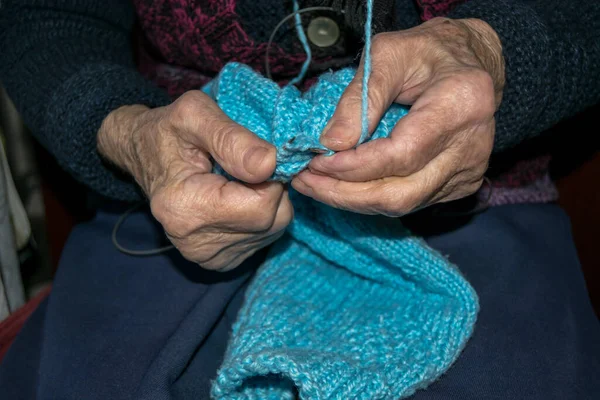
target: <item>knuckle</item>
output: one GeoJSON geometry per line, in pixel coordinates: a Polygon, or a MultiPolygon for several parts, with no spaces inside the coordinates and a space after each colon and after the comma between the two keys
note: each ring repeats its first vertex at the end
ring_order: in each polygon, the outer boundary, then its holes
{"type": "Polygon", "coordinates": [[[371,48],[372,52],[374,58],[387,57],[392,46],[392,34],[387,32],[383,32],[385,33],[380,33],[373,36],[371,44],[371,48]]]}
{"type": "Polygon", "coordinates": [[[231,123],[224,123],[216,125],[210,134],[211,136],[210,141],[212,149],[211,153],[222,159],[230,159],[233,154],[235,157],[235,149],[239,147],[239,145],[242,140],[242,136],[238,134],[236,125],[231,123]]]}
{"type": "Polygon", "coordinates": [[[266,199],[262,196],[247,196],[246,198],[234,199],[225,203],[220,203],[219,212],[220,219],[227,219],[227,221],[234,221],[242,229],[246,231],[255,233],[268,231],[273,225],[275,219],[277,206],[272,199],[266,199]]]}
{"type": "Polygon", "coordinates": [[[489,159],[487,159],[483,162],[479,163],[479,164],[475,169],[474,175],[479,179],[483,179],[484,176],[488,169],[489,165],[489,159]]]}
{"type": "Polygon", "coordinates": [[[178,200],[176,196],[171,195],[163,191],[153,196],[150,202],[150,206],[152,214],[161,224],[166,232],[173,238],[183,238],[190,235],[197,229],[196,220],[189,218],[189,212],[186,212],[186,207],[178,200]]]}
{"type": "Polygon", "coordinates": [[[207,196],[204,202],[204,209],[203,213],[205,217],[207,226],[215,227],[222,226],[227,223],[237,220],[239,217],[240,208],[244,206],[225,197],[218,188],[214,192],[207,196]]]}
{"type": "Polygon", "coordinates": [[[454,151],[454,154],[446,159],[444,165],[443,170],[438,169],[431,174],[430,180],[441,182],[439,181],[449,180],[453,175],[461,173],[472,165],[470,160],[462,158],[459,152],[454,151]]]}
{"type": "Polygon", "coordinates": [[[158,140],[164,140],[168,138],[178,131],[177,127],[178,128],[181,124],[178,122],[182,119],[173,118],[173,113],[172,112],[168,114],[167,113],[166,118],[159,119],[156,125],[156,136],[158,140]]]}
{"type": "Polygon", "coordinates": [[[409,214],[419,208],[420,202],[413,199],[409,199],[402,202],[398,202],[392,209],[392,213],[388,216],[400,217],[409,214]]]}
{"type": "Polygon", "coordinates": [[[461,147],[456,154],[462,158],[462,164],[468,167],[479,169],[480,168],[487,168],[493,148],[493,135],[481,134],[484,132],[476,131],[461,145],[461,147]]]}
{"type": "Polygon", "coordinates": [[[395,173],[404,174],[415,172],[413,171],[418,168],[418,162],[420,153],[422,150],[422,140],[420,135],[410,134],[408,131],[407,134],[403,136],[401,141],[397,142],[393,149],[396,154],[394,158],[395,173]]]}
{"type": "Polygon", "coordinates": [[[487,162],[492,152],[494,143],[495,131],[495,119],[493,118],[488,125],[484,127],[484,131],[481,137],[478,141],[478,148],[480,156],[482,162],[487,162]]]}
{"type": "MultiPolygon", "coordinates": [[[[392,152],[383,151],[377,154],[377,158],[368,157],[366,154],[359,156],[357,165],[360,165],[357,170],[347,174],[341,174],[340,178],[344,180],[356,181],[375,180],[373,179],[395,176],[400,173],[398,165],[400,161],[396,155],[392,152]]],[[[357,154],[360,148],[360,146],[357,150],[357,154]]]]}
{"type": "Polygon", "coordinates": [[[169,222],[170,216],[170,211],[168,205],[168,201],[164,200],[165,195],[161,193],[157,193],[151,198],[150,202],[150,206],[151,212],[155,219],[159,221],[163,226],[169,222]]]}
{"type": "Polygon", "coordinates": [[[435,60],[443,60],[447,55],[447,51],[444,46],[440,45],[439,35],[435,29],[426,29],[418,31],[419,33],[410,36],[410,45],[414,50],[416,52],[420,52],[427,56],[435,60]]]}
{"type": "Polygon", "coordinates": [[[483,180],[479,180],[481,181],[467,183],[450,185],[446,190],[446,194],[439,202],[447,202],[461,199],[471,195],[478,191],[482,184],[483,180]]]}
{"type": "Polygon", "coordinates": [[[198,113],[203,111],[202,102],[203,104],[205,96],[202,92],[195,90],[191,90],[180,96],[173,104],[172,111],[170,117],[173,122],[187,121],[187,120],[198,117],[198,113]]]}
{"type": "Polygon", "coordinates": [[[411,206],[403,201],[401,197],[397,191],[390,187],[382,187],[375,197],[375,200],[373,206],[377,213],[390,217],[397,217],[402,216],[411,211],[411,206]]]}
{"type": "Polygon", "coordinates": [[[271,229],[274,223],[275,215],[266,211],[262,210],[258,211],[258,212],[254,214],[255,216],[251,218],[250,222],[251,228],[254,231],[265,232],[271,229]]]}
{"type": "Polygon", "coordinates": [[[496,109],[496,104],[493,81],[490,75],[485,71],[478,69],[473,69],[468,72],[463,74],[458,74],[453,78],[462,102],[463,106],[467,109],[475,112],[483,118],[488,118],[494,114],[496,109]]]}
{"type": "Polygon", "coordinates": [[[294,211],[291,203],[285,206],[282,212],[281,225],[282,226],[277,226],[278,230],[285,228],[293,219],[294,215],[294,211]]]}
{"type": "Polygon", "coordinates": [[[250,215],[250,219],[249,224],[253,230],[261,232],[265,232],[271,229],[275,221],[276,216],[277,212],[277,204],[266,203],[268,204],[258,204],[252,208],[253,211],[250,215]]]}
{"type": "Polygon", "coordinates": [[[473,193],[477,192],[482,186],[484,181],[482,179],[479,180],[466,186],[465,191],[466,189],[467,195],[475,194],[473,193]]]}
{"type": "Polygon", "coordinates": [[[494,84],[493,79],[490,74],[480,69],[477,69],[472,72],[472,78],[474,95],[478,96],[479,104],[486,116],[487,115],[494,115],[496,108],[496,102],[494,84]]]}

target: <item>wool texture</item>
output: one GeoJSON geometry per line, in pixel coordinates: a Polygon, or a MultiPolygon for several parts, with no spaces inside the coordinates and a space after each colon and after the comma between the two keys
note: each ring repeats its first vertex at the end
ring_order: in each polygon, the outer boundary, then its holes
{"type": "MultiPolygon", "coordinates": [[[[404,228],[399,219],[360,215],[332,208],[293,191],[290,195],[295,208],[295,217],[284,237],[275,244],[247,290],[245,302],[234,325],[230,344],[213,387],[212,396],[217,399],[350,399],[396,399],[408,396],[438,378],[458,356],[473,331],[478,309],[477,295],[455,266],[404,228]]],[[[315,154],[313,149],[325,150],[318,140],[322,130],[334,111],[341,94],[354,76],[356,70],[348,69],[322,75],[314,86],[304,94],[292,86],[282,88],[240,63],[226,66],[215,81],[204,88],[230,118],[277,146],[277,168],[272,179],[285,182],[303,169],[315,154]]],[[[408,112],[405,107],[394,104],[385,115],[370,140],[387,137],[396,122],[408,112]]]]}

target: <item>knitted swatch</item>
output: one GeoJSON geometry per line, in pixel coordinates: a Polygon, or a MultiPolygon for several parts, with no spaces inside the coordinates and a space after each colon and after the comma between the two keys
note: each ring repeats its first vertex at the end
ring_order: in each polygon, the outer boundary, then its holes
{"type": "MultiPolygon", "coordinates": [[[[407,396],[438,378],[457,357],[473,331],[478,309],[477,297],[473,289],[454,266],[403,227],[398,219],[354,214],[329,207],[291,191],[296,216],[286,234],[273,248],[248,288],[244,304],[233,327],[232,338],[212,391],[215,399],[345,399],[396,399],[407,396]]],[[[356,71],[348,69],[326,74],[304,95],[291,85],[283,88],[240,64],[229,64],[205,89],[229,117],[277,147],[277,168],[272,179],[286,181],[306,167],[315,153],[311,149],[324,149],[318,139],[326,123],[331,117],[343,91],[352,79],[356,71]]],[[[406,108],[396,105],[387,112],[371,140],[387,136],[399,118],[408,113],[406,108]]]]}

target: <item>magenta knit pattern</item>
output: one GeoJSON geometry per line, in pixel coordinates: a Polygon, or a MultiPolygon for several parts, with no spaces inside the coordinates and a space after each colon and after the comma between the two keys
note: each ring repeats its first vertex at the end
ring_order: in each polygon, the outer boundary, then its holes
{"type": "MultiPolygon", "coordinates": [[[[164,61],[158,61],[145,51],[141,52],[140,68],[143,74],[168,91],[171,96],[175,97],[188,90],[200,87],[205,84],[217,74],[227,62],[237,62],[245,64],[262,73],[264,72],[264,64],[268,43],[255,41],[244,29],[235,10],[236,0],[133,0],[145,38],[164,61]]],[[[284,81],[296,75],[306,58],[305,53],[289,53],[273,42],[269,52],[269,62],[272,74],[284,81]]],[[[327,61],[329,57],[314,59],[319,62],[327,61]]]]}
{"type": "Polygon", "coordinates": [[[442,17],[449,14],[454,8],[460,4],[464,3],[468,0],[416,0],[416,3],[419,8],[421,12],[421,20],[426,21],[436,17],[442,17]]]}

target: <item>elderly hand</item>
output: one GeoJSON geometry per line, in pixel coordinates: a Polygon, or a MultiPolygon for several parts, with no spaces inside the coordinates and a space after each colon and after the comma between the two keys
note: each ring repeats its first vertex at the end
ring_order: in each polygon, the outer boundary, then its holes
{"type": "Polygon", "coordinates": [[[269,144],[229,119],[210,98],[198,91],[189,91],[170,106],[153,109],[138,105],[121,107],[107,116],[97,136],[100,153],[133,176],[150,199],[152,213],[162,225],[171,241],[184,257],[210,270],[228,270],[237,266],[250,255],[279,238],[293,217],[293,210],[285,188],[279,183],[263,182],[272,175],[276,163],[275,149],[269,144]],[[246,183],[228,181],[225,177],[211,173],[212,167],[211,158],[216,161],[231,175],[246,183]]]}
{"type": "Polygon", "coordinates": [[[481,20],[453,20],[436,18],[410,30],[375,35],[372,46],[372,72],[369,83],[369,132],[374,131],[383,114],[393,102],[412,106],[408,114],[398,122],[389,137],[365,143],[354,148],[361,134],[361,116],[362,65],[340,100],[335,113],[322,134],[321,141],[326,147],[340,152],[330,157],[318,156],[311,163],[308,170],[301,173],[291,183],[301,193],[336,207],[362,213],[399,216],[434,203],[454,200],[474,193],[480,186],[492,151],[495,125],[494,115],[500,103],[504,82],[504,66],[500,41],[491,27],[481,20]]]}

